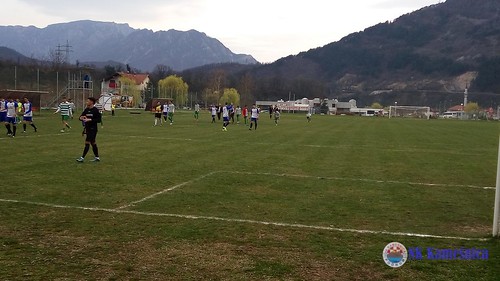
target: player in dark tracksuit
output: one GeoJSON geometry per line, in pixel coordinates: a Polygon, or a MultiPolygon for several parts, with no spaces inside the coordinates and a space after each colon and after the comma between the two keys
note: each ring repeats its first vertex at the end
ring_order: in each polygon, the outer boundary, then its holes
{"type": "Polygon", "coordinates": [[[98,123],[101,123],[102,116],[99,110],[95,106],[96,99],[92,97],[87,99],[86,105],[87,106],[80,116],[80,120],[85,123],[85,131],[86,135],[85,146],[83,153],[81,157],[76,160],[79,162],[83,162],[85,157],[89,150],[91,145],[95,157],[93,162],[98,162],[100,161],[97,144],[96,143],[96,137],[98,129],[98,123]]]}

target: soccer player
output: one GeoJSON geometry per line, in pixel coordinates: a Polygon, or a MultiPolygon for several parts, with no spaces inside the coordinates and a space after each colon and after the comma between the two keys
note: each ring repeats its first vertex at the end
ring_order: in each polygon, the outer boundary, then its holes
{"type": "Polygon", "coordinates": [[[240,122],[240,118],[242,111],[241,107],[239,105],[236,107],[236,111],[235,109],[237,124],[241,123],[240,122]]]}
{"type": "Polygon", "coordinates": [[[276,106],[273,111],[274,111],[274,118],[275,124],[277,127],[280,117],[280,111],[276,106]]]}
{"type": "Polygon", "coordinates": [[[17,128],[17,124],[16,119],[17,113],[18,103],[11,98],[8,99],[8,100],[4,102],[6,110],[6,118],[4,122],[8,132],[8,136],[15,137],[17,128]],[[12,131],[11,128],[11,123],[12,125],[12,131]]]}
{"type": "Polygon", "coordinates": [[[222,110],[223,110],[220,104],[217,106],[217,119],[220,120],[221,118],[222,110]]]}
{"type": "Polygon", "coordinates": [[[17,106],[16,123],[20,123],[21,122],[20,115],[22,115],[23,111],[23,106],[22,102],[18,99],[16,99],[17,106]]]}
{"type": "Polygon", "coordinates": [[[234,124],[234,117],[235,111],[233,103],[229,104],[231,105],[227,105],[227,107],[229,112],[229,116],[230,118],[232,123],[234,124]]]}
{"type": "Polygon", "coordinates": [[[226,102],[225,105],[222,109],[223,123],[222,131],[227,131],[227,127],[229,124],[230,114],[230,107],[226,102]]]}
{"type": "Polygon", "coordinates": [[[194,109],[194,116],[196,121],[198,121],[199,117],[200,107],[198,103],[196,103],[194,109]]]}
{"type": "Polygon", "coordinates": [[[169,110],[169,106],[167,101],[166,101],[163,106],[163,119],[166,123],[167,122],[169,110]]]}
{"type": "Polygon", "coordinates": [[[154,126],[157,126],[159,122],[161,126],[163,122],[162,123],[162,117],[162,106],[160,102],[158,101],[154,109],[154,115],[155,119],[154,122],[154,126]]]}
{"type": "Polygon", "coordinates": [[[23,107],[24,111],[23,118],[23,133],[26,133],[26,124],[29,123],[31,127],[33,127],[35,132],[37,132],[37,128],[33,122],[33,115],[32,108],[32,104],[27,97],[24,97],[24,102],[23,107]]]}
{"type": "Polygon", "coordinates": [[[246,104],[243,108],[242,113],[244,119],[244,123],[247,127],[248,123],[247,125],[248,121],[248,109],[246,104]]]}
{"type": "Polygon", "coordinates": [[[312,109],[308,109],[308,111],[306,115],[307,121],[310,122],[311,122],[311,118],[312,114],[311,113],[312,109]]]}
{"type": "Polygon", "coordinates": [[[91,145],[95,157],[93,162],[98,162],[100,161],[97,144],[96,143],[96,137],[98,130],[98,125],[101,121],[102,116],[99,110],[95,106],[96,99],[93,97],[89,97],[86,102],[86,107],[78,119],[85,123],[85,128],[86,136],[85,145],[82,156],[75,161],[79,162],[83,162],[85,157],[89,150],[91,145]]]}
{"type": "Polygon", "coordinates": [[[61,102],[58,107],[58,109],[53,114],[60,113],[61,117],[62,124],[62,128],[60,132],[65,132],[65,130],[66,128],[71,129],[71,127],[68,123],[68,119],[69,120],[71,115],[72,115],[70,103],[67,101],[66,97],[63,97],[61,102]]]}
{"type": "Polygon", "coordinates": [[[112,116],[115,116],[115,112],[116,106],[114,102],[112,102],[111,107],[111,112],[112,116]]]}
{"type": "Polygon", "coordinates": [[[0,123],[5,123],[6,119],[7,110],[6,105],[6,101],[5,99],[0,97],[0,123]]]}
{"type": "Polygon", "coordinates": [[[213,104],[211,108],[212,122],[210,123],[214,123],[216,122],[215,118],[217,113],[217,107],[214,105],[213,104]]]}
{"type": "Polygon", "coordinates": [[[168,118],[170,121],[170,125],[174,124],[173,123],[173,118],[175,110],[175,106],[172,101],[169,101],[169,105],[168,118]]]}
{"type": "Polygon", "coordinates": [[[68,103],[70,107],[70,118],[73,119],[73,115],[76,109],[76,107],[74,103],[71,98],[69,100],[68,98],[68,103]]]}
{"type": "Polygon", "coordinates": [[[258,109],[254,103],[251,110],[251,119],[250,126],[249,130],[253,130],[252,129],[253,124],[255,124],[255,130],[257,130],[258,120],[260,111],[259,108],[258,109]]]}

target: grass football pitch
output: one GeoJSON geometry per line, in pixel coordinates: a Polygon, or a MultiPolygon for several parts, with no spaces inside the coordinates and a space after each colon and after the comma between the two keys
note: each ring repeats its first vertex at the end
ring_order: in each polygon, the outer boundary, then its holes
{"type": "Polygon", "coordinates": [[[220,120],[213,124],[206,110],[196,122],[191,112],[176,112],[173,125],[154,126],[151,113],[132,114],[120,109],[113,118],[107,112],[97,138],[101,162],[92,163],[92,149],[83,163],[75,162],[84,149],[80,123],[75,119],[69,132],[60,133],[60,118],[50,112],[43,112],[33,118],[39,129],[36,134],[30,126],[24,134],[20,125],[15,139],[7,137],[5,128],[0,128],[0,165],[2,172],[0,188],[0,280],[500,280],[500,239],[491,239],[498,149],[499,123],[482,121],[398,119],[338,116],[314,116],[309,124],[304,114],[283,114],[278,126],[265,114],[261,114],[258,129],[250,131],[243,123],[230,125],[227,132],[222,132],[220,120]],[[423,259],[410,259],[399,269],[385,265],[382,255],[384,247],[395,240],[408,248],[424,248],[423,259]],[[488,249],[488,260],[432,260],[424,257],[428,248],[441,249],[488,249]]]}

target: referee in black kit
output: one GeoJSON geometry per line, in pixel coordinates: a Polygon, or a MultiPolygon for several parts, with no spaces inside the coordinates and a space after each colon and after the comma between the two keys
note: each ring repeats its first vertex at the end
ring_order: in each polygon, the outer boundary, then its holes
{"type": "Polygon", "coordinates": [[[95,107],[96,99],[93,97],[89,97],[86,102],[86,107],[82,113],[79,118],[84,123],[86,136],[85,145],[82,156],[75,161],[79,162],[83,162],[85,157],[89,150],[91,145],[95,157],[91,162],[98,162],[100,161],[97,144],[96,143],[96,138],[98,130],[98,123],[101,123],[102,116],[99,110],[95,107]]]}

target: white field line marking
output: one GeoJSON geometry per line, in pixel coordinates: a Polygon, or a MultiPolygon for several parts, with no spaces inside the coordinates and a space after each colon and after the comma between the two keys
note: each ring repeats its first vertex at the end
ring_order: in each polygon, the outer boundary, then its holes
{"type": "Polygon", "coordinates": [[[353,181],[357,181],[379,183],[402,184],[416,185],[427,186],[450,187],[459,187],[480,189],[489,190],[495,190],[495,187],[485,187],[470,185],[447,184],[433,183],[408,182],[399,181],[395,181],[389,180],[389,181],[370,179],[366,179],[358,178],[360,179],[353,178],[331,177],[312,176],[308,175],[287,174],[283,173],[280,174],[266,173],[250,172],[232,171],[227,171],[227,173],[240,174],[252,175],[256,175],[284,177],[291,177],[304,178],[317,179],[332,180],[353,181]]]}
{"type": "Polygon", "coordinates": [[[71,209],[120,214],[128,214],[146,216],[169,217],[196,220],[219,221],[231,223],[240,223],[255,224],[273,226],[292,228],[306,229],[353,233],[364,234],[400,236],[441,239],[454,240],[479,241],[489,241],[489,238],[472,238],[453,236],[448,236],[425,234],[414,233],[396,232],[384,231],[364,230],[334,227],[330,226],[320,226],[300,224],[263,221],[243,219],[236,219],[208,216],[185,215],[179,214],[158,213],[150,212],[144,212],[116,209],[112,209],[89,207],[70,206],[26,201],[4,199],[0,199],[0,202],[32,205],[64,209],[71,209]]]}
{"type": "MultiPolygon", "coordinates": [[[[352,148],[354,147],[358,149],[372,149],[376,147],[375,145],[325,145],[303,144],[276,143],[256,142],[246,143],[247,144],[259,145],[280,146],[292,146],[314,148],[330,148],[334,149],[345,148],[352,148]]],[[[385,151],[400,152],[404,153],[411,152],[419,152],[428,153],[457,155],[472,156],[477,156],[477,153],[467,152],[463,152],[440,150],[435,149],[419,148],[376,148],[385,151]]],[[[479,151],[483,152],[488,151],[492,151],[492,149],[480,149],[479,151]]],[[[474,150],[478,152],[478,149],[474,150]]]]}
{"type": "MultiPolygon", "coordinates": [[[[459,152],[453,151],[436,150],[413,148],[404,149],[388,148],[381,148],[386,151],[403,152],[416,152],[439,153],[443,154],[464,155],[475,156],[478,154],[476,153],[459,152]]],[[[321,145],[301,144],[293,145],[295,144],[279,143],[267,143],[261,142],[257,143],[253,142],[246,143],[247,144],[261,145],[276,146],[293,146],[315,148],[349,148],[354,146],[346,145],[321,145]]],[[[169,140],[192,141],[199,141],[203,142],[204,140],[199,139],[181,138],[157,137],[145,136],[128,136],[112,134],[106,134],[106,136],[116,137],[135,138],[153,139],[162,140],[169,140]]],[[[57,136],[68,135],[68,133],[60,133],[58,134],[43,134],[39,135],[23,136],[24,137],[36,137],[57,136]]],[[[363,145],[361,146],[355,146],[358,148],[363,148],[370,149],[374,146],[363,145]]],[[[0,140],[4,140],[11,139],[9,136],[4,138],[0,138],[0,140]]],[[[480,151],[491,151],[483,149],[480,151]]]]}
{"type": "MultiPolygon", "coordinates": [[[[26,134],[21,133],[17,132],[16,135],[15,139],[34,138],[45,137],[62,136],[66,136],[71,134],[69,133],[63,133],[45,134],[35,133],[31,132],[26,135],[26,134]]],[[[12,139],[11,137],[7,137],[7,136],[4,138],[0,138],[0,140],[7,140],[12,139]]]]}
{"type": "Polygon", "coordinates": [[[115,209],[117,210],[122,210],[136,205],[146,201],[162,194],[169,192],[186,185],[202,179],[210,176],[218,172],[212,172],[210,173],[209,173],[199,177],[186,182],[181,183],[171,187],[155,193],[145,197],[141,199],[119,207],[115,209]]]}
{"type": "MultiPolygon", "coordinates": [[[[141,136],[124,136],[122,135],[118,137],[135,138],[153,139],[162,140],[172,140],[189,141],[193,141],[193,139],[185,138],[175,138],[163,137],[159,137],[141,136]]],[[[117,135],[108,135],[111,136],[119,136],[117,135]]]]}

